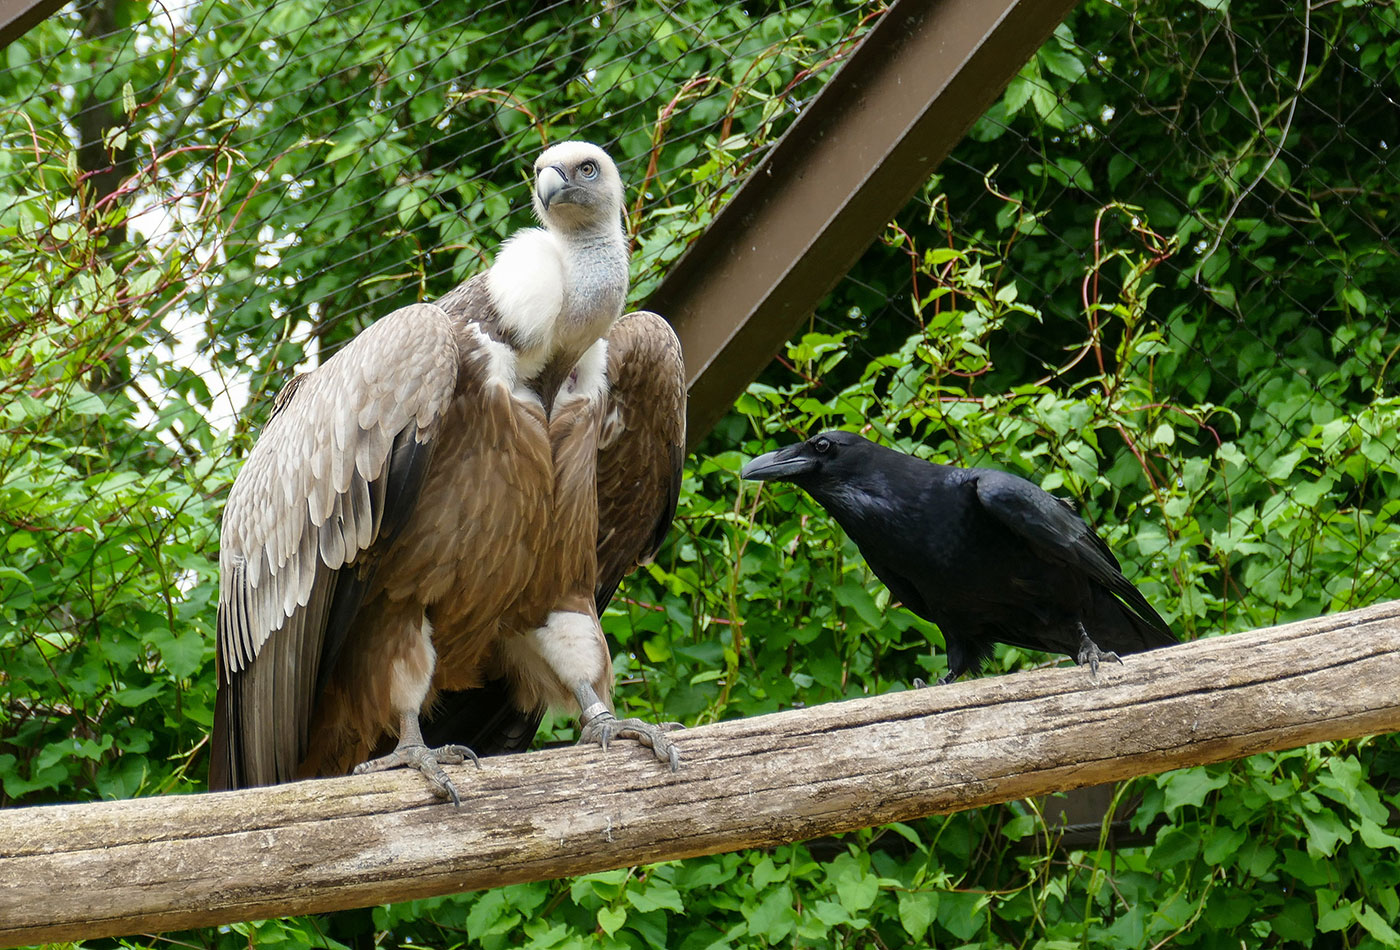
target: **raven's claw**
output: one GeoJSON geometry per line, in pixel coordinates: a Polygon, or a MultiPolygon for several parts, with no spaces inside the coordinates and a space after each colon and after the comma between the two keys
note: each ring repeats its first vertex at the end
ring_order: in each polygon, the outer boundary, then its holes
{"type": "Polygon", "coordinates": [[[1079,665],[1089,665],[1092,678],[1097,679],[1099,663],[1111,660],[1122,664],[1122,659],[1113,651],[1102,651],[1092,640],[1081,625],[1081,640],[1076,660],[1079,665]]]}

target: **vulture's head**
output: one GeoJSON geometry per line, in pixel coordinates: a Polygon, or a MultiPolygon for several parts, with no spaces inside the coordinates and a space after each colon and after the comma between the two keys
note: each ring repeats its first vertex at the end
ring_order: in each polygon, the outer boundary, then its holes
{"type": "Polygon", "coordinates": [[[853,481],[868,467],[873,453],[880,451],[875,444],[857,434],[836,430],[827,430],[799,443],[757,457],[744,466],[740,474],[743,479],[790,482],[811,491],[825,485],[840,484],[853,481]]]}
{"type": "Polygon", "coordinates": [[[616,166],[606,153],[596,145],[580,141],[566,141],[546,149],[535,162],[534,209],[543,224],[565,230],[615,229],[620,227],[623,202],[623,186],[616,166]]]}

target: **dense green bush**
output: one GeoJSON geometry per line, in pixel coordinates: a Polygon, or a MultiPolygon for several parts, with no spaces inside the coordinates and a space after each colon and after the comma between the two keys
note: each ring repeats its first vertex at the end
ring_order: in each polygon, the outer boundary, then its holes
{"type": "MultiPolygon", "coordinates": [[[[1004,467],[1074,500],[1183,638],[1215,635],[1372,603],[1400,594],[1400,326],[1396,319],[1400,37],[1395,4],[1342,1],[1295,11],[1259,0],[1086,0],[690,460],[675,530],[659,561],[626,585],[603,621],[617,648],[620,702],[640,713],[698,723],[897,689],[945,670],[937,629],[894,607],[842,532],[801,492],[739,482],[743,460],[826,426],[852,427],[931,459],[1004,467]]],[[[111,21],[64,12],[9,49],[0,84],[14,103],[0,146],[0,220],[0,801],[8,805],[201,790],[211,695],[216,526],[222,500],[272,389],[292,370],[399,302],[442,292],[523,222],[518,154],[573,133],[610,141],[629,162],[640,296],[830,71],[871,10],[838,3],[610,7],[579,20],[573,8],[493,6],[464,22],[456,6],[396,0],[379,5],[195,3],[172,33],[141,4],[110,4],[111,21]],[[104,192],[70,128],[87,97],[106,105],[105,159],[138,176],[104,192]],[[513,55],[484,57],[507,34],[513,55]]],[[[1061,848],[1041,802],[1015,803],[814,842],[313,918],[245,924],[176,938],[203,946],[763,947],[1400,946],[1400,744],[1391,736],[1305,748],[1146,778],[1118,788],[1121,811],[1148,845],[1114,850],[1061,848]]],[[[1047,660],[1001,648],[991,674],[1047,660]]],[[[542,741],[571,739],[571,721],[555,718],[542,741]]]]}

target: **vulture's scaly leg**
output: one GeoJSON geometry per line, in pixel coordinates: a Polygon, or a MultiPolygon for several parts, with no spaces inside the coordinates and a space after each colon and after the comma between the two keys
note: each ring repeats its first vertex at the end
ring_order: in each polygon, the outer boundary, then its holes
{"type": "Polygon", "coordinates": [[[572,694],[580,709],[581,742],[596,742],[606,748],[614,738],[633,739],[652,749],[658,759],[669,764],[673,772],[678,768],[679,754],[665,732],[679,724],[660,725],[633,718],[618,719],[599,697],[598,691],[612,681],[612,672],[607,643],[592,607],[592,591],[578,599],[584,609],[559,609],[551,612],[546,623],[529,634],[528,642],[534,655],[543,661],[548,670],[536,670],[533,675],[548,675],[572,694]]]}
{"type": "Polygon", "coordinates": [[[459,794],[441,764],[460,764],[468,760],[481,767],[476,754],[468,747],[461,745],[444,745],[434,749],[428,748],[423,740],[418,715],[414,712],[406,712],[401,717],[398,743],[393,751],[382,757],[361,763],[354,768],[354,775],[405,767],[416,768],[426,776],[439,796],[449,798],[459,808],[461,803],[459,794]]]}
{"type": "Polygon", "coordinates": [[[673,772],[679,768],[679,752],[666,734],[669,728],[680,728],[678,723],[657,724],[634,718],[618,719],[599,698],[592,686],[585,682],[576,686],[573,691],[581,709],[580,719],[581,729],[580,742],[597,742],[606,750],[610,741],[615,738],[633,739],[652,749],[658,759],[668,764],[673,772]]]}
{"type": "Polygon", "coordinates": [[[1090,667],[1092,677],[1097,679],[1099,663],[1111,660],[1123,663],[1121,659],[1115,652],[1103,651],[1093,642],[1082,623],[1078,622],[1078,627],[1081,637],[1076,662],[1081,666],[1087,663],[1090,667]]]}

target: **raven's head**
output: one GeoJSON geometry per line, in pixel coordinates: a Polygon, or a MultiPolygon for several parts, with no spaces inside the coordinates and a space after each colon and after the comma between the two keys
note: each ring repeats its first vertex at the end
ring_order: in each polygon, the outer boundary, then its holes
{"type": "Polygon", "coordinates": [[[844,481],[864,467],[862,459],[875,444],[856,434],[837,430],[827,430],[801,442],[757,457],[744,466],[740,474],[743,479],[790,482],[805,488],[831,481],[844,481]]]}
{"type": "Polygon", "coordinates": [[[624,187],[615,164],[600,147],[583,141],[567,141],[547,148],[534,163],[536,177],[533,200],[537,215],[545,225],[570,230],[620,229],[624,187]]]}

